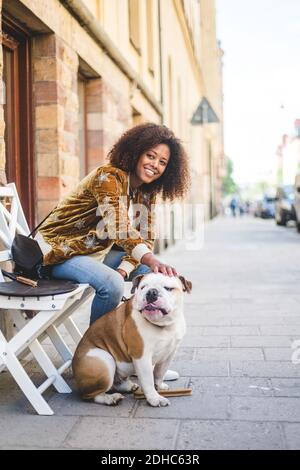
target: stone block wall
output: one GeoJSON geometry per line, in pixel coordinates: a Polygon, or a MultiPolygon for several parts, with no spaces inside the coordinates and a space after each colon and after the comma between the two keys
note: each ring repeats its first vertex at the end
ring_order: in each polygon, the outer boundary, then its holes
{"type": "Polygon", "coordinates": [[[33,89],[35,120],[35,155],[37,166],[37,184],[38,216],[39,220],[48,213],[58,200],[71,190],[78,180],[79,176],[78,135],[78,99],[77,90],[78,56],[67,44],[54,34],[48,34],[35,37],[33,41],[33,89]]]}
{"type": "Polygon", "coordinates": [[[131,124],[131,110],[128,101],[121,91],[117,90],[109,83],[100,77],[99,79],[92,79],[87,82],[86,88],[87,134],[87,166],[88,172],[105,162],[108,152],[118,138],[131,124]]]}
{"type": "MultiPolygon", "coordinates": [[[[78,82],[78,56],[73,49],[55,34],[45,34],[34,38],[32,58],[33,62],[33,88],[35,123],[35,155],[37,167],[37,219],[41,220],[55,206],[57,202],[74,188],[80,178],[80,167],[78,129],[79,103],[77,86],[78,82]]],[[[104,163],[108,152],[116,140],[131,124],[131,110],[127,97],[123,95],[121,90],[116,90],[111,84],[99,77],[87,79],[85,88],[86,98],[86,146],[87,172],[104,163]]]]}

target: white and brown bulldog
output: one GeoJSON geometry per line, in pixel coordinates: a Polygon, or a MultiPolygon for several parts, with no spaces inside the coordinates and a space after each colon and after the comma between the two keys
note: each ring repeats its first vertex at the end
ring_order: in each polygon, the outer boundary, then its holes
{"type": "Polygon", "coordinates": [[[75,351],[72,366],[79,393],[84,400],[92,400],[96,403],[110,405],[116,405],[123,397],[122,393],[132,392],[139,387],[128,378],[136,372],[148,403],[152,406],[166,406],[170,404],[169,400],[158,393],[156,389],[167,389],[168,385],[163,382],[163,378],[180,342],[185,334],[186,328],[183,312],[183,291],[191,292],[192,284],[183,277],[167,276],[160,273],[150,273],[145,275],[136,277],[133,283],[131,293],[137,292],[130,299],[120,305],[114,310],[95,321],[86,332],[75,351]],[[112,389],[118,393],[105,393],[112,389]]]}

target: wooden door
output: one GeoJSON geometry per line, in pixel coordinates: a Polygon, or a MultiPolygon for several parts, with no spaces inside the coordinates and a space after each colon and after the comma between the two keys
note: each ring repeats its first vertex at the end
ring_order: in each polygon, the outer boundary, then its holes
{"type": "Polygon", "coordinates": [[[3,15],[2,24],[3,68],[4,103],[5,136],[6,158],[6,165],[5,169],[8,182],[15,182],[29,226],[32,228],[35,223],[35,178],[33,152],[32,121],[31,69],[30,50],[30,35],[12,19],[3,15]]]}

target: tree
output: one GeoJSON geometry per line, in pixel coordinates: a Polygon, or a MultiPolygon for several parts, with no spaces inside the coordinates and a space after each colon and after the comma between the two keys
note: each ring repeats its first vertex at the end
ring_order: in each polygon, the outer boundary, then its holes
{"type": "Polygon", "coordinates": [[[226,175],[223,179],[222,184],[222,190],[224,195],[230,195],[235,193],[238,191],[238,187],[234,180],[232,176],[233,172],[233,164],[232,160],[228,157],[224,157],[226,158],[226,175]]]}

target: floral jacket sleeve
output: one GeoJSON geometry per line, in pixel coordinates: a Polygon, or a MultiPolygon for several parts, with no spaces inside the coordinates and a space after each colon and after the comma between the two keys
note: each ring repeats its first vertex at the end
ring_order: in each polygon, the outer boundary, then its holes
{"type": "Polygon", "coordinates": [[[128,176],[122,172],[115,174],[106,171],[93,180],[90,190],[98,204],[99,215],[102,216],[97,228],[97,238],[107,237],[125,250],[128,255],[124,256],[119,268],[123,269],[128,275],[140,262],[143,255],[153,250],[154,240],[154,213],[153,206],[155,202],[155,196],[137,191],[132,200],[133,218],[133,224],[129,217],[128,212],[130,207],[129,195],[127,194],[128,180],[128,176]]]}

